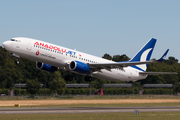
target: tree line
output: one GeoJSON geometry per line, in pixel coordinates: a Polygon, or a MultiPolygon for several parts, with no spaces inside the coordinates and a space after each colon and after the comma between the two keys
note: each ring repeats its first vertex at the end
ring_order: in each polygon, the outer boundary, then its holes
{"type": "MultiPolygon", "coordinates": [[[[87,83],[86,80],[85,82],[84,77],[85,76],[73,73],[70,74],[74,77],[72,81],[64,81],[65,77],[68,73],[69,72],[63,70],[59,70],[53,73],[49,73],[38,69],[36,68],[35,61],[31,61],[26,59],[21,58],[19,59],[20,63],[19,65],[15,64],[16,58],[15,58],[8,53],[5,49],[0,46],[0,93],[6,92],[4,91],[7,90],[12,90],[14,85],[14,84],[25,83],[27,84],[24,93],[31,94],[36,94],[41,91],[43,91],[39,84],[41,84],[45,85],[46,89],[46,93],[52,93],[63,94],[67,93],[71,94],[78,93],[84,93],[88,94],[89,90],[77,88],[65,88],[65,84],[78,83],[87,83]],[[82,92],[77,92],[78,90],[77,89],[82,92]]],[[[175,90],[180,93],[179,77],[180,79],[180,65],[175,57],[170,57],[167,59],[160,63],[150,64],[149,63],[147,71],[168,72],[176,72],[179,74],[177,75],[162,75],[148,76],[146,79],[135,82],[139,85],[146,84],[172,84],[176,86],[175,90]]],[[[93,90],[101,88],[103,84],[128,83],[126,82],[117,82],[93,78],[93,81],[89,82],[88,82],[91,86],[93,90]]],[[[102,58],[114,61],[128,61],[130,58],[124,54],[122,55],[116,55],[112,56],[106,53],[102,57],[102,58]]],[[[124,93],[124,91],[129,91],[125,93],[128,93],[132,90],[126,89],[128,90],[118,90],[122,93],[124,93]]],[[[115,91],[119,88],[115,88],[110,91],[115,91]]],[[[16,90],[16,94],[20,93],[17,88],[16,90]]],[[[104,92],[108,93],[108,89],[105,89],[104,92]]],[[[20,92],[23,93],[23,90],[20,92]]]]}

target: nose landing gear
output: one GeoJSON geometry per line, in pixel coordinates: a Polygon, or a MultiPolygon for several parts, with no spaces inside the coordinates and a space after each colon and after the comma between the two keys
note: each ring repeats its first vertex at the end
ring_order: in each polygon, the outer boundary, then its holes
{"type": "Polygon", "coordinates": [[[17,64],[18,66],[19,62],[19,60],[18,58],[15,62],[15,64],[17,64]]]}
{"type": "Polygon", "coordinates": [[[19,60],[20,56],[14,53],[10,53],[12,56],[17,58],[15,62],[15,64],[19,64],[19,60]]]}

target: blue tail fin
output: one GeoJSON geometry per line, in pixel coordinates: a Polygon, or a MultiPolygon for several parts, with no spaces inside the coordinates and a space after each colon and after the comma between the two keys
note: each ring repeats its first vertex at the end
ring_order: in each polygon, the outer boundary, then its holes
{"type": "MultiPolygon", "coordinates": [[[[143,48],[139,49],[141,50],[129,61],[149,61],[151,56],[154,49],[154,47],[156,43],[157,40],[153,38],[151,39],[145,44],[143,48]]],[[[147,68],[147,64],[145,64],[141,65],[131,66],[142,71],[146,71],[147,68]]]]}

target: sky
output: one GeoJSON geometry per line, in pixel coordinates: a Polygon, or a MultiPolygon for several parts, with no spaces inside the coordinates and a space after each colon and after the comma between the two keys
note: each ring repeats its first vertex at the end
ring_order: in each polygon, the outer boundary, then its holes
{"type": "Polygon", "coordinates": [[[90,54],[101,57],[106,53],[112,56],[125,54],[131,58],[139,51],[150,38],[156,38],[157,42],[151,58],[159,59],[166,50],[167,49],[171,49],[166,57],[172,56],[180,61],[180,12],[180,0],[0,0],[0,40],[1,46],[4,41],[9,40],[14,37],[27,37],[41,40],[58,45],[90,54]]]}

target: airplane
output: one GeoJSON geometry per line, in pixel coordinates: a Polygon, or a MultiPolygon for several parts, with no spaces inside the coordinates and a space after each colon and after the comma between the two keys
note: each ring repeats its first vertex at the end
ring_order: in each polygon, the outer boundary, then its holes
{"type": "MultiPolygon", "coordinates": [[[[17,59],[16,63],[19,64],[19,59],[20,57],[31,60],[36,61],[36,67],[41,70],[43,70],[49,72],[54,72],[59,69],[63,69],[68,71],[80,74],[85,75],[85,81],[89,82],[92,81],[92,77],[113,81],[131,81],[136,82],[134,81],[145,79],[148,75],[169,74],[178,74],[174,72],[146,72],[147,67],[149,63],[155,63],[162,62],[166,56],[169,50],[168,48],[159,60],[150,60],[155,45],[157,40],[155,38],[151,38],[135,55],[131,60],[127,61],[120,62],[116,62],[98,57],[78,51],[63,47],[39,40],[23,37],[15,37],[8,41],[3,42],[3,46],[11,55],[16,57],[17,59]]],[[[64,78],[69,81],[73,80],[73,76],[69,74],[64,78]]]]}

